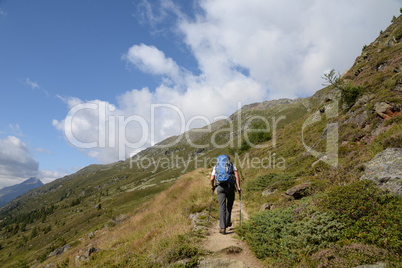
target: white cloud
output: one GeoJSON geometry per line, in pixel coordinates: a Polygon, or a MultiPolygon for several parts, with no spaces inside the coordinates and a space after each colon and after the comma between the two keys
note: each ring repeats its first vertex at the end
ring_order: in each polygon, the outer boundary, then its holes
{"type": "Polygon", "coordinates": [[[39,163],[34,159],[25,144],[21,140],[14,136],[7,136],[9,137],[0,140],[0,187],[8,186],[20,183],[27,179],[31,177],[37,176],[39,163]]]}
{"type": "Polygon", "coordinates": [[[153,46],[148,46],[144,44],[136,45],[131,47],[125,57],[128,61],[135,65],[141,70],[148,73],[159,75],[166,75],[172,77],[176,77],[179,73],[179,66],[170,58],[166,57],[164,53],[155,47],[153,46]]]}
{"type": "Polygon", "coordinates": [[[48,96],[50,95],[47,90],[43,89],[38,83],[33,81],[29,78],[25,78],[27,79],[23,82],[34,90],[38,90],[37,89],[41,91],[48,96]]]}
{"type": "Polygon", "coordinates": [[[68,175],[68,173],[64,171],[53,171],[45,170],[41,170],[38,172],[38,176],[43,183],[45,184],[50,182],[56,179],[61,178],[67,175],[68,175]]]}
{"type": "MultiPolygon", "coordinates": [[[[80,105],[88,108],[69,115],[61,121],[54,120],[53,125],[61,131],[70,132],[72,138],[85,144],[98,143],[96,147],[84,149],[87,154],[102,163],[107,163],[128,157],[129,152],[135,152],[151,144],[150,129],[154,126],[154,142],[172,135],[177,135],[185,129],[181,126],[195,116],[202,116],[211,122],[215,116],[229,115],[237,109],[237,102],[248,103],[284,97],[302,97],[311,95],[321,87],[321,77],[324,72],[333,68],[342,72],[351,66],[354,60],[361,52],[362,46],[374,40],[378,35],[380,30],[387,27],[391,18],[389,14],[392,10],[399,11],[400,1],[358,0],[352,2],[345,0],[333,2],[314,0],[303,1],[289,0],[280,1],[268,0],[206,0],[200,2],[199,8],[193,17],[181,13],[180,8],[170,1],[160,7],[149,1],[142,1],[140,5],[142,23],[147,17],[152,27],[161,27],[162,21],[171,21],[174,15],[175,20],[170,31],[187,46],[197,61],[200,74],[195,74],[177,64],[173,58],[166,56],[164,52],[153,45],[135,44],[128,50],[124,57],[127,61],[146,73],[161,76],[161,83],[156,89],[134,89],[118,96],[116,105],[100,100],[85,101],[75,98],[63,99],[71,110],[80,105]],[[154,118],[151,117],[153,104],[171,104],[172,106],[156,109],[154,118]],[[133,143],[144,141],[140,148],[129,148],[133,143]],[[121,152],[121,145],[130,144],[123,147],[125,153],[121,152]],[[91,105],[98,108],[89,109],[91,105]]],[[[200,126],[202,120],[198,120],[192,127],[200,126]]]]}
{"type": "Polygon", "coordinates": [[[265,0],[236,1],[228,0],[209,0],[200,2],[203,12],[194,20],[180,20],[179,28],[185,36],[184,40],[190,47],[198,61],[201,71],[210,78],[223,77],[230,80],[227,70],[237,65],[249,70],[250,78],[256,80],[267,92],[269,98],[306,96],[312,94],[320,88],[320,78],[325,70],[334,68],[341,71],[349,68],[365,43],[373,41],[384,23],[384,19],[391,10],[397,10],[400,1],[366,1],[360,0],[351,2],[346,0],[333,2],[315,0],[305,1],[287,0],[283,1],[265,0]]]}
{"type": "Polygon", "coordinates": [[[31,78],[26,78],[26,79],[25,83],[33,89],[38,89],[40,88],[38,83],[37,82],[33,82],[33,81],[29,79],[31,78]]]}

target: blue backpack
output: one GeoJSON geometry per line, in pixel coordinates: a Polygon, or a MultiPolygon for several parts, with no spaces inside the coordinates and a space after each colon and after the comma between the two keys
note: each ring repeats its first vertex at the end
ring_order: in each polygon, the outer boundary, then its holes
{"type": "Polygon", "coordinates": [[[216,180],[218,185],[221,184],[235,183],[234,176],[234,168],[232,163],[227,155],[221,155],[217,157],[218,164],[215,167],[215,174],[216,180]]]}

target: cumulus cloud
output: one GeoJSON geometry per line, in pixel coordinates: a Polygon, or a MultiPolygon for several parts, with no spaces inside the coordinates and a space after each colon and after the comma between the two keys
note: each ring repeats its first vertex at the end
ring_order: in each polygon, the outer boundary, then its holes
{"type": "Polygon", "coordinates": [[[131,47],[125,57],[130,62],[137,66],[140,69],[145,72],[152,73],[150,74],[165,75],[175,77],[179,74],[179,66],[170,58],[166,57],[164,53],[155,47],[153,46],[148,46],[144,44],[136,45],[131,47]]]}
{"type": "Polygon", "coordinates": [[[210,78],[219,77],[230,78],[225,71],[232,65],[238,65],[248,70],[251,77],[266,90],[268,98],[309,96],[320,88],[320,77],[326,70],[334,68],[343,71],[349,68],[356,56],[360,54],[362,46],[367,42],[371,42],[377,35],[383,22],[384,15],[392,9],[396,10],[399,4],[396,0],[385,3],[380,1],[342,1],[332,2],[315,0],[303,1],[286,0],[280,2],[272,0],[263,1],[255,0],[247,1],[209,0],[200,2],[203,13],[197,16],[195,20],[181,20],[178,27],[185,36],[184,40],[190,47],[198,61],[201,71],[210,78]]]}
{"type": "Polygon", "coordinates": [[[0,187],[4,187],[20,183],[30,178],[38,175],[38,171],[39,163],[35,160],[26,146],[21,140],[14,136],[7,136],[9,137],[0,140],[0,187]]]}
{"type": "Polygon", "coordinates": [[[323,73],[333,68],[342,72],[351,66],[365,44],[374,40],[380,30],[388,26],[389,20],[384,21],[384,17],[389,17],[390,10],[399,10],[399,1],[357,0],[352,2],[345,0],[333,2],[314,0],[303,1],[287,0],[282,1],[266,0],[209,0],[201,1],[193,13],[184,14],[177,5],[170,1],[153,2],[143,0],[139,6],[142,23],[148,22],[154,27],[163,27],[161,23],[174,20],[169,31],[187,46],[199,65],[197,74],[185,69],[156,46],[149,44],[133,44],[122,58],[142,71],[160,78],[160,85],[156,88],[134,89],[118,96],[116,104],[100,100],[84,101],[74,98],[64,100],[70,111],[65,119],[53,122],[54,126],[65,133],[67,140],[103,164],[127,157],[130,152],[136,152],[169,136],[179,134],[188,128],[201,126],[213,121],[216,117],[233,113],[238,107],[238,102],[245,104],[267,99],[303,97],[311,95],[321,87],[321,77],[323,73]]]}

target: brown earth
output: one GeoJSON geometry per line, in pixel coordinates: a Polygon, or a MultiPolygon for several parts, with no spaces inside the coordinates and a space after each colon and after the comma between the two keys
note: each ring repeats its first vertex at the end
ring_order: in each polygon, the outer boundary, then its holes
{"type": "MultiPolygon", "coordinates": [[[[232,212],[232,227],[226,229],[227,233],[224,235],[219,232],[219,221],[214,222],[213,226],[209,228],[206,238],[202,246],[208,251],[211,252],[211,256],[201,262],[199,267],[212,267],[233,268],[240,267],[257,268],[264,267],[262,263],[255,257],[247,245],[244,241],[240,241],[234,231],[236,227],[240,226],[240,209],[239,202],[235,200],[232,212]]],[[[248,215],[243,204],[242,203],[241,210],[242,221],[248,219],[248,215]]]]}

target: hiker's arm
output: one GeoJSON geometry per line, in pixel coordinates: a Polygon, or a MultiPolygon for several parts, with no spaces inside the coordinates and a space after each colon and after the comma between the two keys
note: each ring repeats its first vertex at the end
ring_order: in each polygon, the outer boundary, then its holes
{"type": "Polygon", "coordinates": [[[211,188],[214,192],[215,186],[215,175],[211,175],[210,181],[211,185],[211,188]]]}
{"type": "Polygon", "coordinates": [[[240,181],[239,174],[237,170],[235,170],[234,173],[236,180],[237,188],[240,195],[242,194],[242,191],[240,185],[240,181]]]}

